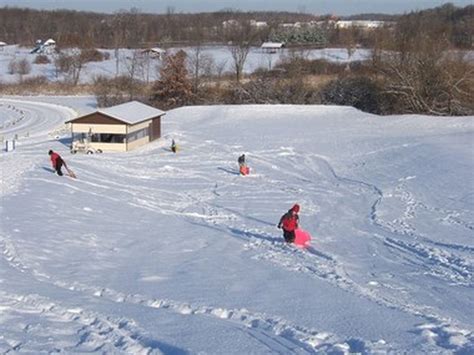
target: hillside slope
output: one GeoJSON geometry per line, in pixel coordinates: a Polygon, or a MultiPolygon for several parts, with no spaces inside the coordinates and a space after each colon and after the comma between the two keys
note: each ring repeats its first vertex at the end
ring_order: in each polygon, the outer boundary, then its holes
{"type": "MultiPolygon", "coordinates": [[[[17,151],[1,154],[2,188],[0,243],[0,352],[86,352],[183,354],[188,353],[380,353],[393,352],[468,353],[474,351],[473,288],[474,255],[473,117],[437,118],[425,116],[379,117],[343,107],[319,106],[238,106],[186,107],[168,112],[163,123],[164,138],[134,152],[96,155],[69,155],[66,145],[50,137],[59,124],[75,114],[71,109],[56,105],[1,99],[0,110],[6,135],[20,135],[17,151]],[[313,246],[306,251],[285,245],[276,225],[280,216],[297,201],[301,206],[301,226],[313,234],[313,246]],[[51,148],[60,152],[78,176],[78,180],[52,175],[46,151],[51,148]],[[249,177],[238,176],[236,159],[245,152],[252,172],[249,177]],[[167,149],[173,137],[181,148],[176,156],[167,149]]],[[[94,104],[90,99],[57,99],[80,111],[94,104]]]]}

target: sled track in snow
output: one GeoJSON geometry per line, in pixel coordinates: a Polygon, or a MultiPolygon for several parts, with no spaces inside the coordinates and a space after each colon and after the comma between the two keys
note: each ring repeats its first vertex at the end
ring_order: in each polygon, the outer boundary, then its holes
{"type": "MultiPolygon", "coordinates": [[[[474,282],[473,278],[474,272],[474,264],[465,259],[459,257],[455,255],[438,249],[427,247],[418,242],[406,242],[392,238],[385,238],[385,245],[404,254],[409,254],[415,257],[418,261],[418,266],[426,269],[425,273],[428,273],[436,277],[447,280],[466,287],[474,287],[474,282]]],[[[410,260],[414,260],[412,257],[410,260]]]]}
{"type": "Polygon", "coordinates": [[[149,341],[143,331],[134,325],[133,321],[106,316],[95,312],[88,312],[80,308],[66,308],[54,301],[34,294],[26,295],[11,294],[0,291],[2,314],[10,319],[7,324],[8,329],[4,329],[0,338],[0,352],[4,354],[14,353],[63,352],[89,352],[149,354],[153,349],[145,344],[149,341]],[[17,319],[22,320],[21,315],[27,313],[32,320],[28,323],[15,323],[11,320],[17,319]],[[61,340],[54,338],[59,328],[61,340]],[[66,334],[68,341],[64,340],[66,334]],[[47,331],[53,329],[52,333],[47,331]]]}
{"type": "MultiPolygon", "coordinates": [[[[281,353],[319,353],[349,351],[354,350],[351,344],[363,343],[365,348],[385,352],[390,347],[383,342],[368,342],[357,339],[342,340],[332,334],[296,325],[281,318],[250,311],[246,309],[229,309],[213,306],[196,305],[164,299],[151,298],[137,294],[127,294],[107,288],[87,286],[76,282],[70,283],[59,281],[30,268],[22,262],[12,243],[2,237],[0,241],[3,257],[13,268],[23,273],[29,273],[37,280],[63,289],[114,302],[130,304],[173,312],[181,315],[210,317],[224,321],[234,325],[241,331],[256,339],[273,351],[281,353]]],[[[145,332],[137,327],[131,319],[117,319],[81,309],[67,309],[48,299],[35,295],[11,295],[0,293],[1,303],[11,303],[11,309],[31,308],[36,312],[57,321],[70,322],[71,331],[78,335],[81,340],[74,344],[70,344],[58,350],[65,351],[114,351],[139,353],[149,353],[152,349],[145,345],[153,340],[148,339],[145,332]]],[[[28,346],[12,339],[6,339],[0,346],[0,350],[11,351],[28,350],[28,346]]],[[[15,338],[14,333],[8,338],[15,338]]],[[[31,351],[35,350],[33,343],[31,351]]]]}
{"type": "Polygon", "coordinates": [[[41,155],[44,156],[48,148],[47,141],[51,139],[54,135],[63,131],[64,127],[58,128],[66,119],[74,117],[77,114],[72,110],[58,105],[25,101],[9,99],[0,99],[0,113],[6,111],[8,116],[13,118],[4,123],[3,128],[0,129],[0,137],[10,140],[17,136],[16,145],[21,146],[22,152],[22,160],[16,157],[17,152],[0,152],[2,160],[2,178],[0,179],[1,195],[4,196],[17,190],[25,172],[34,169],[36,164],[36,158],[41,155]],[[34,140],[41,139],[40,144],[34,140]]]}

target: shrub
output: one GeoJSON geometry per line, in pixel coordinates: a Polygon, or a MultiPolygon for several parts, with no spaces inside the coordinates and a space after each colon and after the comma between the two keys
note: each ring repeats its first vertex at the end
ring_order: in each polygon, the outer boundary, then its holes
{"type": "Polygon", "coordinates": [[[102,76],[94,78],[93,88],[99,106],[103,107],[107,107],[115,105],[139,98],[143,102],[146,100],[145,95],[146,87],[138,81],[126,76],[122,76],[110,79],[102,76]]]}
{"type": "Polygon", "coordinates": [[[47,64],[51,63],[51,62],[47,56],[45,55],[40,54],[39,56],[38,54],[33,62],[35,64],[47,64]]]}
{"type": "Polygon", "coordinates": [[[385,113],[387,109],[388,102],[386,102],[379,85],[374,81],[366,77],[342,77],[334,80],[327,84],[321,91],[321,102],[324,104],[329,104],[351,106],[366,112],[378,114],[385,113]]]}
{"type": "Polygon", "coordinates": [[[277,79],[269,77],[260,77],[242,85],[236,85],[227,89],[223,97],[224,103],[231,104],[313,104],[320,103],[319,96],[315,88],[308,85],[298,78],[294,79],[277,79]]]}
{"type": "Polygon", "coordinates": [[[8,70],[10,74],[19,74],[21,78],[21,76],[28,74],[31,72],[31,65],[27,59],[23,58],[24,59],[17,60],[13,59],[9,64],[8,66],[8,70]]]}
{"type": "Polygon", "coordinates": [[[88,49],[83,49],[81,52],[81,58],[84,63],[87,62],[98,62],[103,61],[107,59],[110,57],[110,53],[105,53],[105,54],[98,50],[94,48],[90,48],[88,49]],[[107,54],[107,58],[106,57],[107,54]]]}

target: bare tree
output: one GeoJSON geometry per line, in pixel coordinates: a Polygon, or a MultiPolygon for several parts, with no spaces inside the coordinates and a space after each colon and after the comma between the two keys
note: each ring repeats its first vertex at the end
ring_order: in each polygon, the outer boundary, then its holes
{"type": "Polygon", "coordinates": [[[339,38],[341,42],[341,43],[345,48],[347,52],[348,58],[347,64],[346,67],[346,71],[350,71],[350,63],[357,46],[357,44],[356,40],[357,36],[355,27],[349,27],[351,28],[341,30],[339,34],[339,38]]]}
{"type": "Polygon", "coordinates": [[[10,74],[18,74],[20,82],[24,81],[23,80],[23,76],[29,74],[31,71],[31,65],[29,61],[25,58],[23,58],[19,60],[14,59],[8,63],[8,69],[10,74]]]}
{"type": "Polygon", "coordinates": [[[73,50],[70,55],[64,54],[60,54],[55,60],[55,65],[57,73],[63,73],[66,82],[74,85],[78,84],[82,70],[86,61],[80,50],[73,50]]]}
{"type": "Polygon", "coordinates": [[[191,53],[188,58],[188,66],[190,69],[191,77],[193,88],[193,93],[197,94],[203,82],[203,78],[211,76],[213,71],[214,63],[212,56],[203,52],[202,46],[199,44],[194,47],[191,53]]]}
{"type": "Polygon", "coordinates": [[[412,22],[399,27],[396,34],[393,38],[388,39],[388,48],[384,51],[375,49],[373,62],[378,75],[383,80],[385,93],[398,100],[402,108],[402,112],[425,113],[436,115],[458,115],[471,114],[474,110],[474,65],[462,55],[452,50],[446,37],[441,36],[431,31],[429,27],[412,22]]]}
{"type": "Polygon", "coordinates": [[[229,26],[226,32],[226,38],[228,42],[228,48],[231,54],[233,61],[236,81],[239,83],[241,79],[245,63],[254,41],[258,38],[258,31],[251,25],[249,21],[239,22],[229,26]]]}

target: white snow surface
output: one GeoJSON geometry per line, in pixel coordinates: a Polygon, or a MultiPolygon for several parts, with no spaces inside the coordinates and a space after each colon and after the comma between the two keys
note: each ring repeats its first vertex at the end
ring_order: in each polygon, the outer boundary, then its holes
{"type": "Polygon", "coordinates": [[[0,132],[5,140],[18,135],[16,151],[1,153],[0,298],[0,353],[213,354],[370,354],[403,353],[470,354],[474,353],[474,242],[474,117],[375,116],[346,107],[324,106],[235,106],[185,107],[167,112],[163,122],[163,138],[132,152],[85,155],[68,154],[68,135],[62,123],[96,105],[91,97],[0,98],[0,132]],[[281,215],[296,202],[301,205],[300,224],[313,235],[312,245],[307,251],[285,244],[276,225],[281,215]],[[78,179],[53,175],[47,153],[50,148],[61,153],[78,179]],[[252,173],[245,178],[237,174],[237,157],[245,152],[252,173]],[[181,148],[175,155],[168,148],[172,137],[181,148]]]}

